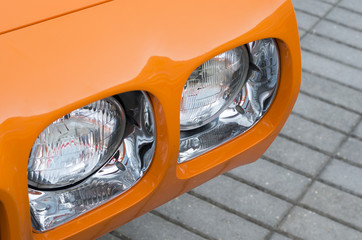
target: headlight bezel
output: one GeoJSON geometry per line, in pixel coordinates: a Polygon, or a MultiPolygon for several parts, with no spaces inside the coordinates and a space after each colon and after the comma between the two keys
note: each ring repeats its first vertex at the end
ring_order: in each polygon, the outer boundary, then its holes
{"type": "MultiPolygon", "coordinates": [[[[121,104],[113,97],[108,97],[92,103],[77,109],[59,118],[50,124],[41,132],[36,140],[30,153],[29,161],[28,166],[28,184],[32,189],[39,190],[55,190],[68,188],[72,186],[76,185],[83,181],[103,167],[103,166],[119,147],[122,141],[126,125],[126,117],[125,112],[121,104]],[[93,107],[95,107],[91,105],[102,104],[101,101],[110,103],[115,107],[117,112],[120,116],[120,122],[117,130],[118,138],[117,136],[112,140],[116,141],[112,144],[111,149],[107,149],[107,154],[97,161],[99,162],[91,169],[85,174],[68,183],[54,183],[44,184],[36,182],[29,178],[29,168],[30,160],[32,157],[35,144],[38,140],[41,135],[52,127],[60,122],[64,122],[69,119],[71,119],[73,114],[78,111],[93,107]]],[[[83,119],[89,116],[82,116],[83,119]]]]}
{"type": "MultiPolygon", "coordinates": [[[[211,122],[206,125],[191,131],[184,131],[180,128],[180,140],[178,164],[182,164],[190,161],[230,141],[246,132],[259,122],[261,118],[265,115],[274,99],[277,92],[281,73],[281,62],[278,44],[276,38],[266,38],[254,41],[246,44],[249,54],[250,63],[251,67],[249,69],[246,82],[242,89],[232,103],[211,122]],[[267,48],[271,46],[273,58],[270,66],[277,65],[276,69],[270,69],[265,71],[264,67],[260,68],[255,62],[255,57],[253,51],[262,44],[266,44],[267,48]],[[264,80],[264,87],[262,82],[252,81],[266,72],[267,76],[271,74],[271,78],[264,80]]],[[[265,56],[264,48],[259,56],[265,56]]]]}
{"type": "Polygon", "coordinates": [[[142,91],[134,91],[119,94],[114,96],[119,103],[123,106],[127,120],[123,138],[119,147],[115,153],[98,170],[88,177],[77,183],[64,188],[40,190],[28,186],[28,194],[30,206],[32,224],[35,231],[40,232],[45,232],[51,230],[76,218],[92,210],[121,195],[136,185],[150,168],[155,153],[156,141],[156,128],[154,112],[150,98],[146,92],[142,91]],[[86,201],[85,205],[78,205],[73,207],[69,204],[86,201]],[[64,205],[70,211],[58,213],[64,209],[64,205]],[[103,194],[99,193],[98,189],[105,190],[103,194]],[[77,198],[71,197],[71,194],[79,196],[77,198]],[[87,191],[93,193],[86,193],[84,189],[88,189],[87,191]],[[72,209],[78,212],[74,215],[72,209]],[[106,189],[113,186],[113,190],[106,189]],[[42,211],[49,211],[47,215],[42,211]],[[56,214],[60,214],[58,218],[56,214]]]}
{"type": "MultiPolygon", "coordinates": [[[[242,45],[221,53],[211,58],[200,65],[192,71],[189,77],[186,81],[182,93],[181,97],[180,116],[180,131],[191,131],[199,128],[206,125],[211,122],[216,118],[217,118],[219,114],[227,108],[244,85],[247,79],[248,72],[249,68],[249,54],[246,45],[242,45]],[[192,77],[195,72],[199,73],[203,71],[208,71],[204,70],[204,66],[210,62],[217,61],[218,58],[223,58],[223,54],[224,56],[233,51],[239,51],[241,64],[240,69],[241,67],[241,76],[239,76],[239,83],[236,88],[231,90],[235,92],[229,93],[228,100],[223,103],[221,107],[217,111],[213,111],[213,113],[207,118],[201,121],[187,124],[183,123],[183,119],[182,115],[184,110],[182,106],[184,103],[184,99],[183,101],[185,91],[190,81],[195,81],[192,77]]],[[[230,70],[226,66],[224,70],[225,71],[230,70]]],[[[235,71],[234,70],[233,74],[240,70],[239,69],[235,71]]],[[[218,74],[222,74],[222,71],[219,71],[218,74]]],[[[212,109],[212,106],[210,104],[209,109],[212,109]]],[[[211,76],[206,76],[205,78],[207,78],[211,76]]],[[[228,76],[232,78],[234,76],[228,76]]],[[[225,59],[225,64],[227,61],[225,59]]],[[[226,92],[225,90],[223,96],[226,92]]],[[[206,80],[202,79],[200,80],[206,80]]],[[[230,80],[233,81],[233,79],[230,80]]]]}

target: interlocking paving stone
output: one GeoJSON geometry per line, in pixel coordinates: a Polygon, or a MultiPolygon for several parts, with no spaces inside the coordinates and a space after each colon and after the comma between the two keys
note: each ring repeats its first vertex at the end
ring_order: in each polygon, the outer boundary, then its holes
{"type": "Polygon", "coordinates": [[[356,163],[361,164],[362,164],[362,141],[359,140],[355,138],[348,138],[348,139],[342,146],[338,153],[338,155],[348,159],[356,163]]]}
{"type": "Polygon", "coordinates": [[[277,193],[287,198],[295,200],[299,197],[309,183],[310,179],[291,171],[269,162],[262,159],[259,160],[251,164],[234,169],[229,172],[231,174],[251,182],[269,190],[277,193]]]}
{"type": "Polygon", "coordinates": [[[328,156],[316,151],[310,149],[306,147],[289,140],[278,136],[269,148],[264,155],[273,159],[274,160],[314,176],[318,173],[320,169],[325,163],[328,159],[328,156]]]}
{"type": "Polygon", "coordinates": [[[336,42],[325,38],[309,34],[301,40],[301,46],[305,49],[321,54],[350,65],[361,68],[362,66],[361,62],[362,56],[362,51],[356,49],[336,42]]]}
{"type": "Polygon", "coordinates": [[[292,211],[285,222],[282,224],[281,229],[301,238],[311,240],[339,240],[343,239],[354,240],[358,240],[362,239],[362,233],[355,230],[347,227],[337,222],[331,220],[318,214],[299,207],[295,207],[292,211]]]}
{"type": "Polygon", "coordinates": [[[362,183],[361,179],[362,173],[362,169],[351,165],[347,163],[334,159],[327,167],[324,171],[321,176],[321,180],[322,179],[335,184],[344,188],[352,191],[358,194],[362,195],[362,183]]]}
{"type": "Polygon", "coordinates": [[[302,68],[309,71],[334,80],[352,87],[362,90],[362,82],[361,80],[362,70],[357,69],[331,60],[317,55],[317,54],[310,53],[302,50],[302,68]],[[348,72],[348,77],[345,76],[348,72]]]}
{"type": "Polygon", "coordinates": [[[175,240],[178,239],[182,240],[185,239],[198,240],[205,239],[197,235],[184,229],[179,226],[167,221],[160,217],[152,214],[148,213],[144,215],[115,230],[118,233],[131,239],[140,240],[162,240],[171,239],[175,240]]]}
{"type": "Polygon", "coordinates": [[[338,129],[345,132],[349,132],[359,119],[359,115],[328,103],[313,98],[301,93],[298,97],[296,104],[293,109],[293,111],[302,115],[306,117],[325,124],[338,129]]]}
{"type": "Polygon", "coordinates": [[[329,4],[320,1],[310,0],[292,0],[293,4],[296,9],[302,10],[316,15],[321,16],[325,15],[333,6],[329,4]]]}
{"type": "Polygon", "coordinates": [[[352,224],[355,226],[362,228],[362,214],[355,214],[358,213],[362,213],[362,199],[319,182],[315,182],[304,197],[301,202],[301,203],[323,212],[332,216],[336,218],[352,224]]]}
{"type": "Polygon", "coordinates": [[[361,30],[362,30],[362,23],[361,25],[362,19],[362,14],[353,13],[353,12],[344,9],[338,8],[334,8],[326,17],[326,18],[345,25],[347,26],[361,30]]]}
{"type": "Polygon", "coordinates": [[[362,138],[362,122],[360,122],[356,128],[353,134],[361,138],[362,138]]]}
{"type": "Polygon", "coordinates": [[[351,109],[360,113],[362,113],[362,109],[361,105],[362,101],[362,96],[361,92],[355,90],[347,87],[342,86],[338,84],[304,72],[302,76],[301,90],[305,91],[307,93],[331,102],[335,104],[341,105],[347,108],[351,109]]]}
{"type": "MultiPolygon", "coordinates": [[[[185,194],[160,207],[156,211],[161,213],[169,218],[183,223],[191,228],[196,229],[204,233],[217,239],[243,239],[247,240],[254,239],[263,239],[268,234],[268,230],[237,216],[219,208],[207,202],[201,200],[188,194],[185,194]]],[[[231,192],[229,190],[226,194],[230,197],[231,192]]]]}
{"type": "MultiPolygon", "coordinates": [[[[313,32],[335,40],[337,40],[350,45],[361,49],[362,47],[362,33],[358,31],[327,21],[323,20],[317,24],[313,29],[313,32]]],[[[341,47],[341,44],[337,45],[341,47]]]]}
{"type": "Polygon", "coordinates": [[[346,8],[351,9],[351,10],[360,12],[362,15],[362,5],[360,0],[343,0],[337,5],[342,6],[346,8]]]}
{"type": "Polygon", "coordinates": [[[279,234],[273,234],[270,240],[289,240],[290,238],[284,236],[279,234]]]}
{"type": "Polygon", "coordinates": [[[336,150],[339,145],[344,137],[344,135],[338,132],[336,132],[330,129],[312,122],[303,119],[298,116],[291,115],[287,121],[286,125],[284,127],[281,132],[291,138],[316,147],[320,149],[331,153],[336,150]]]}
{"type": "Polygon", "coordinates": [[[253,218],[257,219],[262,222],[271,226],[273,226],[277,224],[283,215],[285,215],[287,211],[291,206],[291,204],[244,184],[225,176],[220,176],[194,189],[194,192],[221,204],[228,206],[236,211],[253,218]]]}
{"type": "Polygon", "coordinates": [[[98,240],[119,240],[121,239],[117,237],[110,234],[107,234],[97,239],[98,240]]]}
{"type": "Polygon", "coordinates": [[[327,2],[333,4],[337,3],[339,0],[320,0],[318,1],[327,2]]]}
{"type": "Polygon", "coordinates": [[[296,15],[298,24],[298,27],[303,29],[305,30],[309,30],[319,19],[319,18],[308,14],[300,11],[295,11],[296,15]]]}

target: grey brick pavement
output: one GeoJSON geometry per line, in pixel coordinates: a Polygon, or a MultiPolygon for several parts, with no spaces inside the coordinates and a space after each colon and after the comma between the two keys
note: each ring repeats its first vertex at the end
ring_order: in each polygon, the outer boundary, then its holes
{"type": "Polygon", "coordinates": [[[303,71],[301,93],[290,117],[282,132],[260,160],[254,163],[240,167],[214,179],[102,237],[101,240],[138,239],[265,239],[277,240],[298,239],[362,239],[362,45],[362,0],[293,0],[300,30],[303,62],[303,71]]]}

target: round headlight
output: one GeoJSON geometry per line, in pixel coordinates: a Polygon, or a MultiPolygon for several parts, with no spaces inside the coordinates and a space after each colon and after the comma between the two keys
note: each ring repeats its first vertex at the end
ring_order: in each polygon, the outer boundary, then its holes
{"type": "Polygon", "coordinates": [[[277,90],[278,84],[278,80],[280,76],[280,61],[277,41],[272,38],[268,38],[251,42],[246,45],[249,55],[249,65],[246,83],[227,107],[217,115],[217,120],[207,126],[191,131],[180,131],[180,140],[179,157],[178,162],[183,163],[211,150],[242,134],[255,125],[264,115],[271,104],[277,90]]]}
{"type": "Polygon", "coordinates": [[[106,98],[83,107],[72,112],[60,118],[47,127],[37,138],[32,148],[28,164],[28,182],[30,186],[40,189],[46,189],[64,187],[75,183],[84,179],[89,176],[101,167],[114,153],[120,145],[124,131],[126,119],[123,109],[119,103],[113,98],[106,98]]]}
{"type": "Polygon", "coordinates": [[[184,87],[181,100],[180,119],[180,126],[181,130],[189,130],[197,128],[208,123],[217,117],[233,100],[240,91],[246,80],[249,62],[247,49],[243,45],[218,55],[204,63],[192,72],[184,87]]]}

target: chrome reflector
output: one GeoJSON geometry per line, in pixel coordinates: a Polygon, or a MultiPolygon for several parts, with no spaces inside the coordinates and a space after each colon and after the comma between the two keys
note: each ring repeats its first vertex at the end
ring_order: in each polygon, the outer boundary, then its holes
{"type": "Polygon", "coordinates": [[[247,80],[243,88],[239,91],[225,110],[218,114],[214,120],[206,125],[190,131],[184,131],[181,127],[180,138],[179,158],[177,162],[181,163],[192,159],[232,139],[250,129],[265,113],[270,105],[275,94],[278,83],[279,75],[279,54],[276,41],[270,38],[252,42],[246,45],[250,54],[249,58],[250,60],[247,80]]]}

